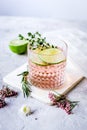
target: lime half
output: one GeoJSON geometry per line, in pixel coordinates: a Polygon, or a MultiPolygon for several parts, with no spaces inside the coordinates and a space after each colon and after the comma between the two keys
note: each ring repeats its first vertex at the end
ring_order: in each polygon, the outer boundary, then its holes
{"type": "Polygon", "coordinates": [[[50,64],[55,64],[65,61],[65,57],[62,50],[58,48],[48,48],[50,49],[46,49],[40,52],[39,53],[39,58],[44,62],[50,64]]]}
{"type": "Polygon", "coordinates": [[[27,49],[27,47],[28,41],[26,40],[20,40],[16,39],[11,41],[10,40],[9,46],[10,50],[15,53],[17,54],[21,54],[26,53],[27,49]]]}

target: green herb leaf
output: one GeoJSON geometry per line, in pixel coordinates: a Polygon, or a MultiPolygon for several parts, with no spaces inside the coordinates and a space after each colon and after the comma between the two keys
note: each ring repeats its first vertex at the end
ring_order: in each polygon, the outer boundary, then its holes
{"type": "Polygon", "coordinates": [[[26,39],[20,34],[18,35],[20,36],[18,36],[20,40],[26,39]]]}
{"type": "Polygon", "coordinates": [[[22,75],[23,77],[28,75],[30,73],[27,71],[25,71],[17,75],[18,76],[22,75]]]}
{"type": "Polygon", "coordinates": [[[31,91],[31,87],[32,85],[27,81],[27,77],[29,73],[28,71],[26,71],[22,72],[23,73],[16,75],[18,76],[22,76],[21,82],[22,86],[22,91],[23,89],[24,98],[26,95],[26,97],[30,96],[31,91]]]}
{"type": "Polygon", "coordinates": [[[38,32],[34,33],[37,34],[40,38],[41,36],[42,35],[38,32]]]}
{"type": "Polygon", "coordinates": [[[30,32],[26,33],[29,35],[27,36],[32,36],[32,33],[30,32]]]}

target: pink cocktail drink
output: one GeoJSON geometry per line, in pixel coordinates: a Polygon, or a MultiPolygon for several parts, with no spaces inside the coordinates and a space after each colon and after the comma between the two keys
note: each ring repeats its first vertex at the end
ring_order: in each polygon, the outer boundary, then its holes
{"type": "MultiPolygon", "coordinates": [[[[67,46],[65,42],[64,41],[60,41],[58,45],[59,46],[50,45],[49,43],[43,42],[43,43],[41,42],[36,48],[32,49],[30,48],[32,48],[29,44],[28,49],[28,63],[29,75],[28,79],[32,85],[33,85],[40,88],[45,89],[58,89],[64,82],[64,78],[66,62],[66,58],[67,46]]],[[[36,46],[36,41],[35,44],[36,46]]]]}
{"type": "Polygon", "coordinates": [[[45,66],[40,66],[31,62],[30,60],[29,62],[29,73],[30,71],[29,78],[30,82],[35,86],[40,87],[38,88],[49,89],[56,89],[62,85],[64,81],[64,76],[66,61],[63,62],[58,64],[45,66]]]}

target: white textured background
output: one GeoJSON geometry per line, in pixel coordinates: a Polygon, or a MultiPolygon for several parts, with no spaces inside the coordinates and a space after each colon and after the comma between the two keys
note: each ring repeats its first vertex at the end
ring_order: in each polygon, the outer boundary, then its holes
{"type": "Polygon", "coordinates": [[[87,0],[0,0],[0,15],[17,16],[26,16],[35,17],[52,18],[62,19],[71,20],[87,20],[87,0]]]}

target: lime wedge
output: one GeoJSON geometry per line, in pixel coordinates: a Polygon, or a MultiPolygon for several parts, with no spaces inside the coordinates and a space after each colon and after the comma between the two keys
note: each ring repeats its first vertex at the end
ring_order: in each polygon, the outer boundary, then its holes
{"type": "Polygon", "coordinates": [[[30,60],[35,64],[42,66],[44,66],[48,65],[48,64],[41,60],[39,56],[37,55],[39,54],[32,54],[34,55],[30,56],[30,60]]]}
{"type": "Polygon", "coordinates": [[[39,56],[40,55],[38,55],[41,50],[38,48],[37,48],[31,52],[31,55],[29,55],[30,59],[33,63],[41,66],[45,66],[48,65],[48,64],[41,60],[39,56]]]}
{"type": "Polygon", "coordinates": [[[27,49],[27,47],[28,41],[26,40],[20,40],[16,39],[11,41],[10,40],[9,46],[10,50],[15,53],[17,54],[21,54],[26,53],[27,49]]]}
{"type": "Polygon", "coordinates": [[[65,57],[61,49],[55,48],[48,48],[50,49],[46,49],[40,52],[39,53],[39,58],[44,62],[50,64],[55,64],[65,61],[65,57]]]}

